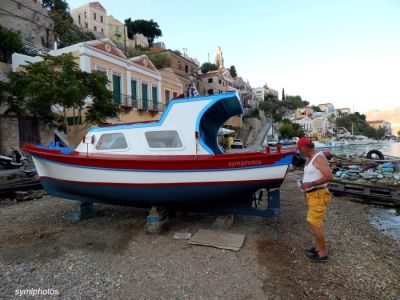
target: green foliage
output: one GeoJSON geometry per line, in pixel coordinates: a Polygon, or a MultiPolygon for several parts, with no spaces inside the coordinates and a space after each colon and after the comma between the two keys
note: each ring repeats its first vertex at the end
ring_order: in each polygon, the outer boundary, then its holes
{"type": "Polygon", "coordinates": [[[300,125],[296,123],[292,123],[291,121],[287,119],[283,119],[283,123],[279,128],[278,130],[280,137],[285,138],[299,137],[303,137],[305,134],[303,129],[300,125]]]}
{"type": "Polygon", "coordinates": [[[287,108],[292,110],[303,107],[303,101],[301,97],[302,96],[290,96],[286,95],[284,100],[282,100],[283,106],[287,108]]]}
{"type": "Polygon", "coordinates": [[[11,59],[12,53],[17,52],[23,52],[23,47],[22,40],[20,34],[9,30],[5,28],[0,25],[0,61],[2,62],[11,63],[11,59]]]}
{"type": "Polygon", "coordinates": [[[200,68],[201,72],[204,74],[210,71],[217,70],[218,70],[218,66],[216,64],[207,62],[205,64],[204,62],[200,68]]]}
{"type": "Polygon", "coordinates": [[[94,40],[96,39],[95,35],[91,32],[86,32],[80,31],[79,27],[75,25],[71,25],[73,26],[66,32],[60,36],[59,48],[60,47],[61,48],[78,43],[86,41],[94,40]]]}
{"type": "Polygon", "coordinates": [[[95,35],[90,32],[85,32],[81,31],[79,27],[75,25],[71,16],[69,12],[69,8],[67,2],[62,0],[44,0],[42,4],[45,8],[49,10],[49,15],[52,19],[54,23],[54,29],[56,38],[58,38],[60,48],[75,44],[77,43],[96,39],[95,35]]]}
{"type": "Polygon", "coordinates": [[[400,129],[397,133],[398,136],[400,136],[400,129]]]}
{"type": "Polygon", "coordinates": [[[285,100],[286,99],[285,95],[284,88],[282,88],[282,100],[285,100]]]}
{"type": "Polygon", "coordinates": [[[357,112],[353,113],[355,114],[351,114],[337,118],[336,119],[336,126],[346,128],[350,133],[354,128],[354,135],[364,135],[371,138],[379,138],[383,137],[385,133],[383,129],[376,129],[370,126],[366,121],[366,116],[357,112]]]}
{"type": "Polygon", "coordinates": [[[163,53],[152,53],[148,55],[149,58],[153,63],[157,69],[161,69],[169,67],[171,64],[171,58],[167,55],[163,53]]]}
{"type": "Polygon", "coordinates": [[[315,112],[322,112],[322,111],[319,106],[314,106],[313,104],[312,108],[314,111],[315,112]]]}
{"type": "Polygon", "coordinates": [[[159,26],[157,22],[156,22],[152,19],[148,21],[146,20],[140,19],[133,21],[130,18],[125,20],[125,23],[127,27],[128,33],[128,37],[132,39],[134,35],[138,33],[142,34],[147,37],[149,41],[149,45],[152,46],[155,38],[162,36],[162,32],[159,28],[159,26]]]}
{"type": "Polygon", "coordinates": [[[229,70],[230,74],[233,78],[237,77],[237,73],[236,69],[234,65],[233,65],[231,66],[230,66],[229,70]]]}
{"type": "MultiPolygon", "coordinates": [[[[0,100],[9,107],[9,112],[21,116],[33,116],[39,118],[42,123],[50,126],[54,126],[65,129],[68,134],[67,117],[67,111],[73,112],[73,120],[81,120],[84,108],[88,108],[83,122],[87,125],[101,123],[105,122],[107,118],[113,118],[118,116],[119,110],[118,106],[112,103],[112,93],[105,87],[108,81],[106,75],[100,72],[95,72],[89,73],[81,71],[71,54],[64,54],[59,56],[55,56],[45,55],[43,61],[34,63],[29,63],[25,68],[26,72],[11,73],[9,77],[9,81],[3,85],[4,89],[2,93],[4,96],[0,100]],[[90,104],[84,103],[88,96],[92,99],[90,104]]],[[[75,128],[74,133],[77,138],[78,130],[79,129],[75,128]]]]}
{"type": "Polygon", "coordinates": [[[174,50],[173,52],[178,55],[181,56],[182,56],[182,53],[178,50],[174,50]]]}

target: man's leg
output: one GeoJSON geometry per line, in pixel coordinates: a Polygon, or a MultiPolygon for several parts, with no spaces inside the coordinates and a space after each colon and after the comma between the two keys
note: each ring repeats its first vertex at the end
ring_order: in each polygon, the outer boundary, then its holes
{"type": "Polygon", "coordinates": [[[327,254],[327,249],[324,237],[324,233],[322,225],[321,227],[309,223],[310,228],[316,240],[316,249],[319,254],[319,256],[326,256],[327,254]]]}

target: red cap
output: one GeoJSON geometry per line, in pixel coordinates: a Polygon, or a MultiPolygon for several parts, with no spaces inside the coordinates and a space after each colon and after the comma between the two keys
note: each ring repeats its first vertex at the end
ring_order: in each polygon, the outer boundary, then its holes
{"type": "Polygon", "coordinates": [[[298,150],[302,148],[300,147],[306,146],[312,143],[312,140],[310,138],[306,137],[303,137],[299,139],[297,145],[296,150],[298,150]]]}

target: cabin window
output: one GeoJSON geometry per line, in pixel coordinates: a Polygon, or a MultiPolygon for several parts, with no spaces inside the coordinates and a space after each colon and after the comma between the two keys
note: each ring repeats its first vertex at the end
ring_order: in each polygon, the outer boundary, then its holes
{"type": "Polygon", "coordinates": [[[145,133],[145,136],[148,144],[150,148],[181,148],[183,145],[177,131],[171,130],[168,130],[164,131],[149,131],[145,133]]]}
{"type": "Polygon", "coordinates": [[[125,149],[128,147],[127,142],[124,135],[121,133],[107,133],[101,135],[99,140],[97,144],[96,145],[96,149],[99,150],[108,150],[125,149]]]}

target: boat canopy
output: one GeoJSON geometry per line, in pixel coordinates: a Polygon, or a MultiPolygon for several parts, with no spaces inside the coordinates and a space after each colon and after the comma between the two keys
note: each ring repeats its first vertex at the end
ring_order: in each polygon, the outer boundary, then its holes
{"type": "Polygon", "coordinates": [[[218,144],[218,131],[229,118],[243,113],[243,109],[237,92],[231,92],[222,94],[214,95],[215,99],[208,105],[205,108],[199,117],[199,123],[196,129],[200,134],[199,139],[202,146],[214,154],[221,154],[223,153],[218,144]]]}

